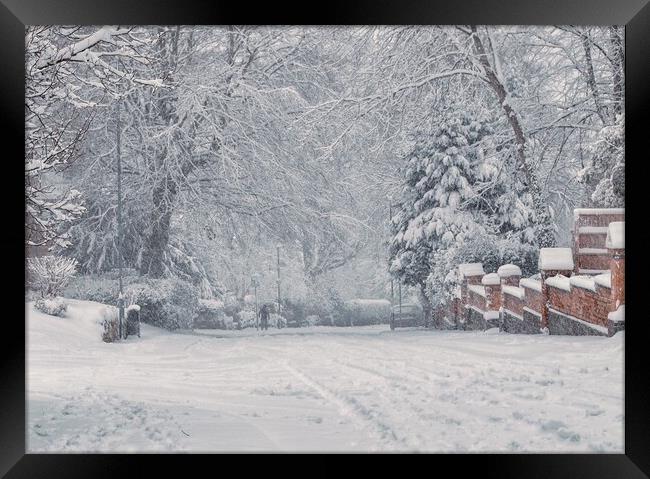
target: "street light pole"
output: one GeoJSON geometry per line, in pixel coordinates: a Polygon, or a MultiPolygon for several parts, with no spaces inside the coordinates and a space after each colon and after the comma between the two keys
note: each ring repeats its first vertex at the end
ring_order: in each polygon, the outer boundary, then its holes
{"type": "Polygon", "coordinates": [[[116,132],[117,175],[117,194],[118,198],[117,215],[117,239],[118,259],[119,281],[119,294],[118,298],[119,320],[119,325],[118,330],[120,337],[126,339],[127,333],[124,323],[124,302],[123,289],[122,266],[122,203],[121,180],[122,169],[121,168],[121,121],[120,117],[121,109],[121,99],[118,99],[117,105],[116,132]]]}
{"type": "Polygon", "coordinates": [[[281,309],[280,300],[281,302],[280,279],[280,246],[278,245],[276,246],[277,256],[277,284],[278,306],[278,316],[280,316],[281,309]]]}
{"type": "Polygon", "coordinates": [[[259,318],[258,303],[257,288],[259,283],[259,279],[257,273],[254,273],[252,277],[252,284],[254,288],[255,304],[255,320],[256,330],[259,330],[259,318]]]}
{"type": "MultiPolygon", "coordinates": [[[[393,312],[394,304],[394,286],[393,277],[390,273],[390,265],[389,267],[390,282],[391,294],[391,310],[390,323],[391,329],[394,329],[394,310],[393,312]]],[[[388,195],[389,205],[389,239],[392,225],[392,195],[388,195]]]]}

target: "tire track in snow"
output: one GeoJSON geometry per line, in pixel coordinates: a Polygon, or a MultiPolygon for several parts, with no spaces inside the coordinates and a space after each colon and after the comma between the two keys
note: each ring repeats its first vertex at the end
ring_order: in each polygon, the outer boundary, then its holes
{"type": "Polygon", "coordinates": [[[323,386],[289,364],[282,362],[281,366],[294,377],[318,393],[324,399],[336,407],[340,414],[350,418],[362,429],[370,433],[372,437],[381,439],[386,445],[394,447],[396,446],[405,445],[405,440],[398,437],[393,429],[388,425],[376,418],[372,411],[368,409],[354,398],[340,395],[323,386]]]}

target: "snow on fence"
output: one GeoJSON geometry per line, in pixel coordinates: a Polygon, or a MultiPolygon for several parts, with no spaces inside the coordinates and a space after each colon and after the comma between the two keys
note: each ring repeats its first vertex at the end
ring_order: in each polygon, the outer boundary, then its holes
{"type": "Polygon", "coordinates": [[[521,270],[515,265],[502,265],[496,273],[484,274],[481,263],[463,264],[458,266],[461,282],[457,307],[453,308],[457,325],[463,329],[485,329],[498,326],[502,331],[514,333],[538,333],[584,335],[611,335],[624,328],[624,222],[612,221],[606,226],[602,226],[603,218],[616,220],[623,210],[598,210],[592,215],[584,209],[579,209],[576,218],[586,217],[592,219],[588,225],[584,219],[578,228],[598,228],[593,234],[601,234],[601,228],[605,229],[603,240],[608,262],[605,271],[599,269],[597,275],[579,274],[580,259],[575,261],[576,256],[570,248],[544,248],[540,250],[539,274],[529,278],[521,278],[521,270]]]}
{"type": "Polygon", "coordinates": [[[574,273],[579,274],[599,274],[609,269],[609,255],[606,243],[608,228],[611,223],[624,221],[624,208],[618,208],[588,209],[580,208],[574,210],[574,227],[573,231],[574,243],[574,273]]]}

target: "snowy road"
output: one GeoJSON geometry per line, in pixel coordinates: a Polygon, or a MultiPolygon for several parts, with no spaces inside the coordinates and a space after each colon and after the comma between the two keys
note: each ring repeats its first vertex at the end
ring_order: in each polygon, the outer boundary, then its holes
{"type": "Polygon", "coordinates": [[[114,344],[102,344],[96,319],[100,305],[70,300],[69,317],[61,320],[28,309],[28,445],[28,451],[403,451],[558,452],[623,451],[623,332],[612,338],[531,336],[476,332],[390,331],[387,326],[348,328],[313,328],[274,330],[264,335],[249,330],[174,334],[144,325],[141,337],[114,344]]]}

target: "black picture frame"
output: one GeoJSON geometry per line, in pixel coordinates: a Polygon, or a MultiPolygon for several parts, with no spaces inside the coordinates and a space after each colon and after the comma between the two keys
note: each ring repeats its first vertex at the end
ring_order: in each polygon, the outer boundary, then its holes
{"type": "MultiPolygon", "coordinates": [[[[3,167],[11,169],[3,185],[5,229],[0,236],[0,265],[4,266],[3,305],[21,305],[18,296],[25,293],[19,270],[24,272],[24,203],[18,201],[23,184],[18,178],[24,153],[24,29],[26,25],[49,24],[324,24],[589,24],[626,26],[626,64],[627,248],[631,250],[627,267],[627,320],[625,339],[625,454],[462,454],[440,455],[421,464],[426,474],[441,472],[444,466],[452,466],[454,476],[478,465],[481,477],[595,477],[630,478],[650,476],[650,425],[647,347],[649,318],[644,317],[642,301],[645,266],[642,248],[644,241],[644,184],[650,159],[646,146],[650,109],[650,7],[647,0],[563,0],[535,1],[531,0],[395,1],[329,2],[308,12],[306,3],[300,7],[271,2],[254,6],[248,2],[202,1],[188,2],[117,0],[100,2],[96,0],[0,0],[0,94],[3,167]]],[[[150,466],[164,467],[167,472],[187,471],[187,462],[204,461],[217,473],[224,467],[221,457],[216,463],[208,456],[167,455],[57,454],[25,454],[25,326],[19,319],[25,308],[4,308],[3,326],[0,330],[0,353],[2,357],[0,381],[0,474],[10,477],[113,477],[148,471],[150,466]]],[[[308,461],[308,469],[283,467],[281,473],[315,468],[315,463],[308,461]]],[[[319,460],[318,472],[325,472],[329,463],[319,460]]],[[[384,462],[373,457],[369,462],[381,468],[384,462]]]]}

